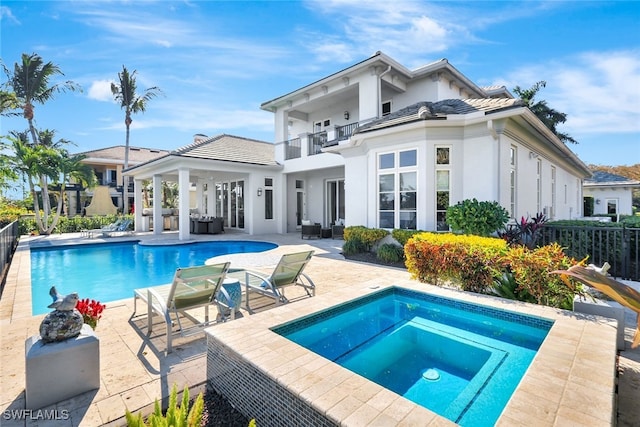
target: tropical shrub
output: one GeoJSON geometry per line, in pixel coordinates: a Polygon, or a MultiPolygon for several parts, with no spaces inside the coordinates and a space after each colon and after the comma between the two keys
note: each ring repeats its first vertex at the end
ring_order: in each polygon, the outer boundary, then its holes
{"type": "Polygon", "coordinates": [[[17,220],[21,217],[20,216],[25,214],[28,212],[25,208],[9,203],[3,203],[0,207],[0,229],[17,220]]]}
{"type": "Polygon", "coordinates": [[[514,277],[517,284],[516,294],[527,296],[525,300],[529,301],[529,294],[537,304],[571,310],[573,306],[573,301],[578,289],[572,290],[564,284],[559,276],[553,276],[549,274],[555,270],[564,270],[577,263],[576,260],[566,255],[560,245],[555,243],[531,250],[524,246],[513,246],[501,259],[502,268],[514,277]]]}
{"type": "Polygon", "coordinates": [[[414,235],[418,233],[425,232],[420,230],[400,229],[393,229],[391,233],[392,237],[401,245],[404,246],[409,239],[414,235]]]}
{"type": "Polygon", "coordinates": [[[351,237],[349,240],[345,240],[342,250],[344,255],[352,255],[360,253],[363,253],[367,251],[367,247],[360,239],[351,237]]]}
{"type": "Polygon", "coordinates": [[[351,226],[344,229],[344,235],[345,245],[351,240],[355,239],[360,241],[365,247],[365,251],[370,251],[373,245],[389,234],[388,230],[381,229],[369,228],[362,226],[351,226]]]}
{"type": "MultiPolygon", "coordinates": [[[[79,216],[69,217],[61,216],[57,225],[53,233],[66,233],[79,232],[82,230],[98,229],[114,222],[121,216],[115,215],[105,215],[103,216],[97,216],[85,217],[79,216]]],[[[34,217],[29,216],[20,218],[19,225],[19,232],[21,235],[36,232],[38,228],[34,217]]],[[[133,219],[133,215],[126,215],[125,218],[133,219]]]]}
{"type": "Polygon", "coordinates": [[[200,427],[204,408],[204,403],[203,392],[198,395],[190,411],[189,408],[189,391],[186,385],[183,393],[181,406],[177,407],[177,387],[174,383],[169,400],[169,407],[164,415],[156,398],[154,412],[147,418],[148,424],[143,420],[141,413],[135,416],[126,410],[127,427],[145,427],[149,426],[154,427],[200,427]]]}
{"type": "Polygon", "coordinates": [[[520,288],[513,274],[509,272],[504,272],[502,276],[495,278],[493,285],[493,293],[502,298],[532,303],[536,303],[536,299],[524,289],[520,288]]]}
{"type": "Polygon", "coordinates": [[[487,292],[492,286],[495,277],[501,274],[499,262],[500,258],[507,250],[507,244],[503,239],[466,235],[460,235],[423,232],[415,235],[405,245],[406,266],[412,277],[422,282],[440,285],[445,281],[449,281],[467,291],[480,292],[487,292]]]}
{"type": "Polygon", "coordinates": [[[504,230],[498,232],[498,236],[506,240],[509,246],[518,245],[522,245],[532,249],[536,246],[538,241],[542,236],[542,228],[547,219],[545,215],[539,212],[534,218],[526,217],[528,218],[522,217],[519,223],[510,225],[504,230]]]}
{"type": "Polygon", "coordinates": [[[458,232],[482,236],[488,236],[497,231],[503,229],[509,218],[508,212],[496,202],[483,201],[481,202],[474,198],[465,200],[447,208],[446,215],[446,222],[454,232],[458,232]]]}
{"type": "Polygon", "coordinates": [[[377,259],[383,262],[388,263],[396,263],[401,262],[404,258],[404,251],[403,247],[395,244],[388,243],[380,246],[377,250],[376,255],[377,259]]]}

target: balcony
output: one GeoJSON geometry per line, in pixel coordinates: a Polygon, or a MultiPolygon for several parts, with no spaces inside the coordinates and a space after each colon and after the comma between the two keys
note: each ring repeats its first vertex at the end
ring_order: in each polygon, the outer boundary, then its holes
{"type": "Polygon", "coordinates": [[[284,142],[285,160],[295,159],[301,157],[301,138],[296,138],[284,142]]]}
{"type": "Polygon", "coordinates": [[[320,154],[322,152],[322,148],[327,142],[327,132],[323,131],[324,132],[320,132],[308,135],[308,156],[320,154]]]}

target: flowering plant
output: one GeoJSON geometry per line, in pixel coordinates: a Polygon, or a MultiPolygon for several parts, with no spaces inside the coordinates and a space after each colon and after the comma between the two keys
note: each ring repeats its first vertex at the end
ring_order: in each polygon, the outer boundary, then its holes
{"type": "Polygon", "coordinates": [[[76,305],[76,308],[80,313],[83,317],[84,323],[90,325],[94,331],[103,311],[106,307],[106,305],[102,304],[98,301],[92,299],[84,298],[86,299],[79,300],[76,305]]]}

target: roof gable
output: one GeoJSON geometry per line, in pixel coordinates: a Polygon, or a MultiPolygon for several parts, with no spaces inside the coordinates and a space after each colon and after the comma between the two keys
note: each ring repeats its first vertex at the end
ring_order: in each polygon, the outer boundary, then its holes
{"type": "MultiPolygon", "coordinates": [[[[88,159],[96,159],[120,161],[124,161],[126,145],[119,145],[78,153],[79,155],[83,155],[88,159]]],[[[168,150],[155,149],[151,148],[145,148],[130,146],[128,159],[130,163],[142,163],[159,157],[168,154],[168,150]]]]}
{"type": "Polygon", "coordinates": [[[279,164],[275,161],[275,148],[273,144],[267,142],[225,134],[223,134],[207,139],[199,140],[178,149],[169,154],[176,156],[222,161],[226,161],[270,166],[279,164]]]}

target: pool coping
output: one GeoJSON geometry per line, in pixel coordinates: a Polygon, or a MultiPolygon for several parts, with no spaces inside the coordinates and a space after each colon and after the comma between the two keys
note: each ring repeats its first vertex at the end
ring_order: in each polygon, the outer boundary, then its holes
{"type": "MultiPolygon", "coordinates": [[[[499,418],[497,426],[527,425],[534,419],[542,425],[559,425],[574,424],[578,421],[583,425],[616,425],[616,321],[606,318],[442,288],[407,280],[382,286],[350,285],[338,290],[250,316],[205,330],[210,353],[213,345],[232,353],[265,374],[338,425],[454,425],[456,424],[294,343],[269,329],[279,325],[393,286],[546,318],[555,322],[523,379],[516,389],[499,418]]],[[[259,414],[252,414],[261,425],[269,425],[268,421],[259,419],[259,414]]]]}

